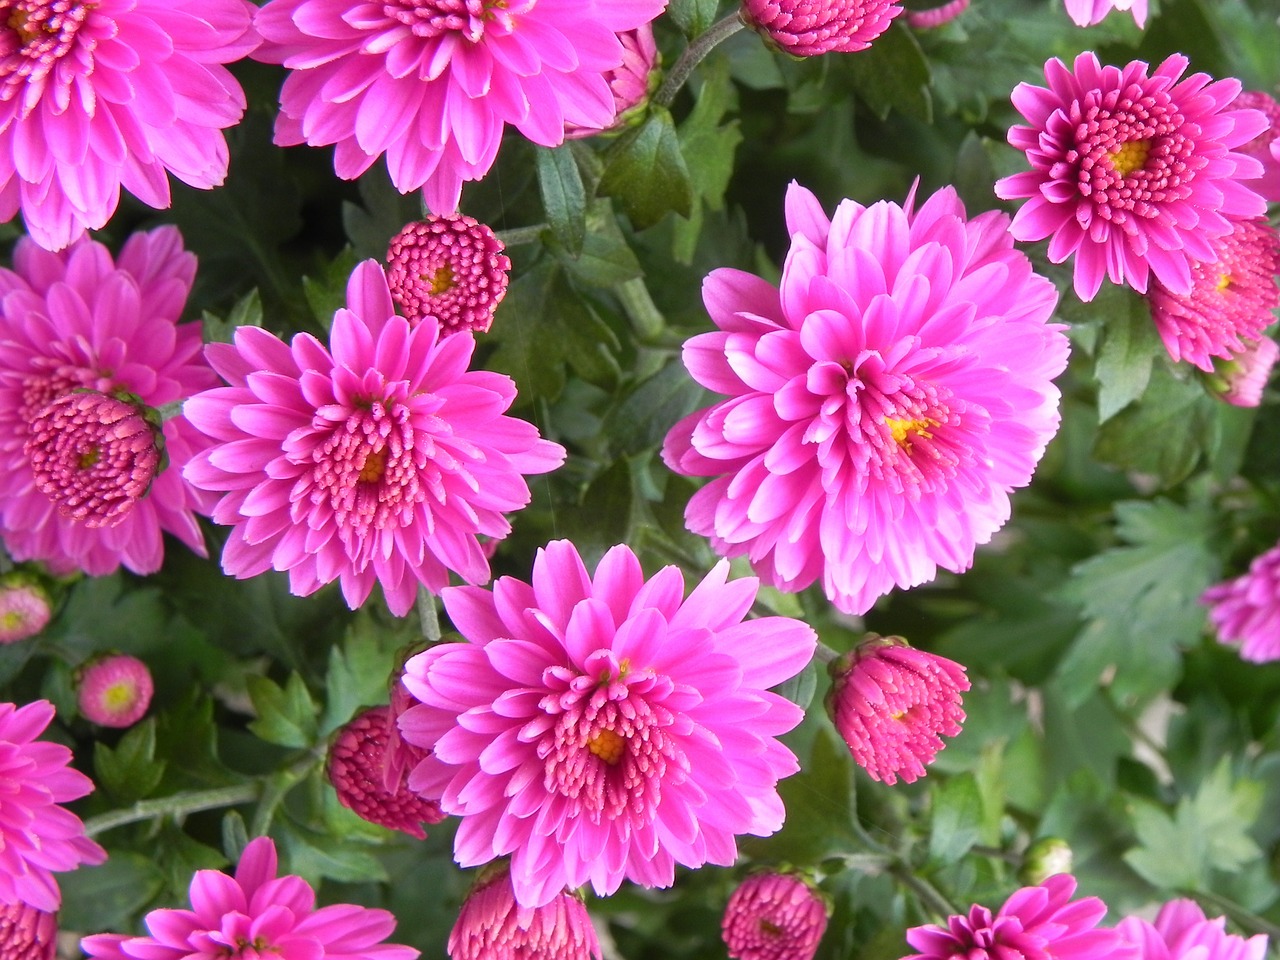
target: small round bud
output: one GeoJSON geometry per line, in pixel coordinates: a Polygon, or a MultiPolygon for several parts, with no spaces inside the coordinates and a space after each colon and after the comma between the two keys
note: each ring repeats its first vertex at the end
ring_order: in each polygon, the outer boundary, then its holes
{"type": "Polygon", "coordinates": [[[1056,837],[1047,837],[1035,841],[1028,847],[1023,856],[1023,863],[1018,875],[1020,882],[1028,886],[1035,886],[1043,883],[1048,877],[1058,874],[1071,874],[1073,866],[1073,853],[1066,841],[1056,837]]]}
{"type": "Polygon", "coordinates": [[[21,574],[11,573],[0,579],[0,644],[10,644],[35,636],[43,630],[51,618],[51,604],[47,594],[37,582],[21,574]]]}
{"type": "Polygon", "coordinates": [[[150,704],[154,690],[152,677],[145,663],[132,656],[116,654],[93,660],[80,670],[77,689],[78,707],[82,715],[97,725],[114,728],[127,728],[138,722],[145,714],[150,704]]]}

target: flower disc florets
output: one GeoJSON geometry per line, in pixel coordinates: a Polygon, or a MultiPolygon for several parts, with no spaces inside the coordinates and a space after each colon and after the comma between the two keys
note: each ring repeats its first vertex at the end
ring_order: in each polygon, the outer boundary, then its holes
{"type": "Polygon", "coordinates": [[[407,225],[391,240],[386,258],[388,282],[392,297],[412,325],[429,315],[439,320],[442,336],[460,331],[485,332],[491,327],[494,312],[506,293],[511,262],[502,251],[506,248],[490,228],[470,217],[454,214],[446,216],[433,216],[407,225]]]}
{"type": "Polygon", "coordinates": [[[685,599],[680,571],[669,566],[646,582],[636,557],[626,546],[613,547],[590,576],[572,543],[559,540],[537,553],[531,585],[505,576],[489,591],[473,587],[450,588],[441,593],[448,615],[467,642],[441,644],[407,661],[404,685],[421,702],[399,718],[403,737],[433,752],[410,776],[410,787],[463,819],[455,838],[455,858],[462,866],[476,866],[509,854],[515,898],[523,906],[542,907],[567,888],[590,883],[601,896],[616,891],[624,879],[661,888],[673,884],[675,865],[732,864],[736,857],[735,834],[769,835],[781,826],[784,811],[775,784],[798,769],[794,756],[775,739],[802,719],[800,708],[767,689],[802,670],[815,649],[815,633],[799,621],[778,617],[744,620],[758,589],[754,578],[727,582],[728,563],[719,564],[685,599]]]}
{"type": "Polygon", "coordinates": [[[12,904],[0,904],[0,960],[55,960],[57,945],[57,924],[55,915],[20,902],[12,904]]]}
{"type": "Polygon", "coordinates": [[[129,655],[115,654],[96,659],[81,669],[77,684],[77,702],[81,714],[93,723],[112,728],[128,728],[142,719],[150,705],[154,690],[154,683],[149,669],[143,661],[129,655]]]}
{"type": "Polygon", "coordinates": [[[785,52],[798,57],[812,56],[832,52],[854,52],[866,49],[872,42],[889,28],[891,21],[903,11],[901,0],[743,0],[741,10],[742,19],[773,41],[785,52]]]}
{"type": "Polygon", "coordinates": [[[787,873],[765,872],[748,876],[731,895],[722,920],[722,936],[731,960],[812,960],[827,927],[828,909],[824,898],[802,877],[787,873]]]}
{"type": "Polygon", "coordinates": [[[500,864],[485,869],[464,902],[448,941],[449,960],[601,960],[602,952],[597,935],[583,901],[574,893],[563,891],[544,906],[535,907],[522,906],[516,902],[507,864],[500,864]]]}

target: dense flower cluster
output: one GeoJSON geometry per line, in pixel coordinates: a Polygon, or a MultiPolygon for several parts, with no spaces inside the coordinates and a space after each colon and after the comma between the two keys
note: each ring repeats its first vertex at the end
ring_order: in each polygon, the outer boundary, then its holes
{"type": "Polygon", "coordinates": [[[892,20],[903,11],[901,0],[742,0],[741,15],[744,21],[758,30],[790,55],[804,57],[833,52],[849,53],[864,50],[890,27],[892,20]]]}
{"type": "Polygon", "coordinates": [[[722,922],[722,937],[732,960],[812,960],[827,926],[828,912],[826,903],[818,892],[803,878],[789,873],[766,872],[750,875],[736,889],[728,902],[722,922]]]}
{"type": "Polygon", "coordinates": [[[55,960],[57,945],[57,924],[55,915],[19,902],[12,904],[0,903],[0,960],[55,960]]]}
{"type": "Polygon", "coordinates": [[[505,296],[511,264],[504,252],[504,246],[489,227],[470,217],[456,215],[434,216],[408,224],[391,239],[386,259],[388,282],[392,297],[412,325],[429,315],[439,321],[441,336],[464,330],[483,332],[490,328],[496,308],[505,296]]]}
{"type": "Polygon", "coordinates": [[[1240,654],[1243,659],[1254,662],[1265,662],[1280,659],[1280,544],[1254,558],[1247,573],[1211,587],[1201,596],[1201,602],[1209,607],[1209,618],[1216,629],[1220,642],[1240,644],[1240,654]]]}
{"type": "Polygon", "coordinates": [[[536,907],[523,906],[516,901],[508,867],[504,864],[486,868],[464,902],[448,941],[449,960],[601,960],[603,951],[583,901],[574,893],[562,892],[546,904],[536,907]]]}

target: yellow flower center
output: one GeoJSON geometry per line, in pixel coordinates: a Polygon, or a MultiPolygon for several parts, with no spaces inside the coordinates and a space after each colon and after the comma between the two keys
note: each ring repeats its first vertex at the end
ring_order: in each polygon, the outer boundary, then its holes
{"type": "Polygon", "coordinates": [[[107,709],[114,712],[123,710],[131,706],[135,699],[133,687],[126,682],[121,681],[110,685],[103,691],[103,702],[107,709]]]}
{"type": "Polygon", "coordinates": [[[429,280],[429,289],[432,296],[439,295],[451,289],[454,285],[454,275],[450,266],[445,265],[429,277],[424,275],[423,280],[429,280]]]}
{"type": "Polygon", "coordinates": [[[614,731],[605,729],[601,731],[587,743],[588,750],[611,766],[616,764],[621,760],[626,744],[625,739],[614,731]]]}
{"type": "Polygon", "coordinates": [[[928,428],[937,426],[938,422],[927,418],[898,419],[893,418],[886,418],[885,423],[889,428],[894,439],[903,449],[907,448],[912,437],[917,436],[927,439],[932,439],[932,435],[928,428]]]}
{"type": "Polygon", "coordinates": [[[101,456],[101,449],[97,446],[93,446],[81,453],[76,461],[80,470],[86,470],[96,465],[101,456]]]}
{"type": "Polygon", "coordinates": [[[376,483],[385,473],[387,455],[385,447],[370,452],[366,457],[357,480],[364,483],[376,483]]]}
{"type": "Polygon", "coordinates": [[[1135,171],[1140,169],[1145,165],[1151,146],[1151,140],[1139,140],[1127,142],[1108,154],[1113,167],[1122,177],[1126,177],[1135,171]]]}
{"type": "Polygon", "coordinates": [[[1219,276],[1215,285],[1215,289],[1220,292],[1226,290],[1231,284],[1231,276],[1227,273],[1222,273],[1219,276]]]}
{"type": "Polygon", "coordinates": [[[34,19],[29,12],[21,7],[14,7],[6,21],[7,26],[16,32],[21,43],[25,45],[41,35],[43,31],[39,23],[33,23],[34,19]]]}

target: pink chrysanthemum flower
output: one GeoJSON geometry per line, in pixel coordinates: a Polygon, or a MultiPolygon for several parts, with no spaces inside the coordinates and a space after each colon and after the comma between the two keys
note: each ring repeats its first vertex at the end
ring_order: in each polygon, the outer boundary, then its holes
{"type": "Polygon", "coordinates": [[[871,43],[888,29],[893,19],[904,11],[900,0],[742,0],[740,12],[743,21],[774,42],[786,53],[799,57],[813,56],[831,52],[849,53],[867,49],[871,43]]]}
{"type": "Polygon", "coordinates": [[[422,798],[408,789],[406,784],[407,770],[425,757],[425,752],[406,743],[403,748],[413,753],[411,764],[400,764],[400,780],[390,787],[384,783],[390,732],[393,727],[390,707],[381,706],[364,710],[337,732],[328,752],[327,773],[341,803],[367,821],[423,839],[427,836],[422,824],[438,824],[444,817],[436,802],[422,798]]]}
{"type": "Polygon", "coordinates": [[[1071,71],[1056,57],[1045,65],[1048,89],[1021,82],[1012,93],[1013,104],[1031,125],[1011,127],[1007,140],[1027,155],[1033,169],[1001,179],[994,188],[1001,199],[1029,198],[1014,217],[1011,231],[1017,240],[1034,241],[1049,238],[1048,259],[1059,264],[1074,254],[1074,288],[1081,300],[1091,301],[1105,277],[1145,293],[1152,274],[1173,292],[1186,293],[1191,289],[1191,263],[1215,260],[1211,239],[1231,231],[1230,220],[1264,216],[1266,202],[1242,180],[1261,176],[1261,163],[1236,150],[1263,130],[1267,121],[1259,111],[1233,107],[1241,83],[1233,78],[1214,82],[1203,72],[1181,79],[1190,61],[1174,54],[1149,75],[1147,63],[1135,60],[1123,68],[1101,65],[1092,51],[1079,54],[1071,71]]]}
{"type": "Polygon", "coordinates": [[[611,125],[615,104],[605,75],[624,61],[624,47],[616,35],[650,22],[665,8],[666,0],[404,0],[362,5],[352,0],[270,0],[259,12],[255,23],[265,42],[254,56],[291,69],[282,91],[275,138],[278,144],[335,145],[335,171],[344,179],[355,179],[385,153],[390,179],[403,194],[423,187],[426,207],[437,215],[456,212],[463,181],[481,179],[493,164],[505,126],[510,124],[532,142],[551,147],[563,142],[565,122],[597,128],[611,125]]]}
{"type": "Polygon", "coordinates": [[[956,18],[970,6],[970,0],[953,0],[943,5],[922,10],[906,11],[906,23],[914,29],[929,29],[938,27],[956,18]]]}
{"type": "Polygon", "coordinates": [[[388,911],[347,904],[336,904],[316,909],[314,889],[300,877],[291,875],[277,877],[277,853],[272,839],[263,836],[248,843],[233,877],[216,870],[198,870],[189,885],[191,909],[156,909],[146,915],[147,936],[103,934],[82,938],[81,947],[89,956],[106,960],[191,960],[195,958],[222,958],[226,960],[258,960],[262,957],[278,957],[282,960],[416,960],[420,951],[407,946],[381,943],[394,931],[395,917],[388,911]]]}
{"type": "Polygon", "coordinates": [[[506,248],[489,227],[468,216],[455,214],[444,216],[429,216],[424,220],[408,224],[391,239],[386,259],[388,283],[392,297],[410,323],[415,325],[425,316],[434,316],[440,325],[441,336],[465,330],[484,332],[490,328],[495,310],[506,294],[511,261],[502,251],[506,248]]]}
{"type": "Polygon", "coordinates": [[[43,630],[51,618],[50,597],[39,584],[20,574],[11,573],[0,579],[0,644],[10,644],[35,636],[43,630]]]}
{"type": "Polygon", "coordinates": [[[1262,177],[1249,181],[1248,186],[1270,201],[1275,202],[1280,201],[1280,103],[1267,93],[1259,91],[1244,91],[1234,100],[1233,107],[1240,109],[1255,109],[1263,113],[1269,125],[1265,130],[1253,139],[1241,145],[1240,152],[1258,159],[1263,167],[1262,177]]]}
{"type": "Polygon", "coordinates": [[[547,903],[537,907],[522,906],[516,902],[508,868],[505,863],[484,870],[464,903],[448,940],[448,952],[451,960],[587,960],[601,960],[603,952],[583,901],[573,893],[562,891],[547,903]]]}
{"type": "Polygon", "coordinates": [[[168,207],[171,198],[166,171],[193,187],[208,188],[221,184],[227,172],[228,150],[222,131],[240,121],[246,102],[238,82],[223,65],[244,57],[258,42],[250,26],[255,7],[243,0],[0,0],[0,80],[0,220],[9,220],[21,209],[29,233],[45,249],[62,250],[89,229],[101,228],[115,212],[121,186],[154,208],[168,207]]]}
{"type": "MultiPolygon", "coordinates": [[[[15,559],[44,561],[58,575],[78,569],[99,577],[123,565],[139,575],[158,571],[163,559],[163,532],[171,533],[203,557],[206,549],[194,514],[207,512],[211,500],[182,481],[181,468],[203,440],[181,414],[163,424],[164,445],[171,467],[156,475],[146,496],[105,526],[91,525],[65,511],[66,498],[52,499],[40,488],[57,478],[37,475],[27,444],[34,436],[44,449],[52,449],[51,427],[69,429],[68,444],[102,440],[101,425],[58,416],[41,419],[50,404],[79,390],[131,394],[152,408],[180,401],[217,380],[200,355],[202,339],[200,323],[177,324],[195,273],[195,257],[183,250],[181,236],[173,226],[131,236],[114,262],[104,245],[86,239],[60,254],[47,253],[27,238],[20,240],[14,254],[15,271],[0,269],[0,532],[15,559]]],[[[92,469],[62,494],[76,498],[97,484],[92,469]]],[[[96,511],[84,519],[103,519],[96,511]]]]}
{"type": "Polygon", "coordinates": [[[997,913],[975,904],[967,915],[951,915],[946,928],[932,924],[911,928],[906,935],[908,944],[919,952],[902,960],[1004,960],[1009,957],[1022,957],[1028,960],[1138,960],[1135,949],[1116,930],[1096,927],[1106,914],[1106,905],[1094,896],[1070,902],[1076,887],[1075,878],[1065,873],[1050,877],[1038,886],[1024,887],[1013,894],[997,913]]]}
{"type": "Polygon", "coordinates": [[[1138,27],[1144,29],[1148,10],[1148,0],[1064,0],[1068,15],[1079,26],[1084,27],[1098,24],[1113,10],[1131,12],[1138,27]]]}
{"type": "Polygon", "coordinates": [[[1225,933],[1225,917],[1207,919],[1202,909],[1193,900],[1179,899],[1163,904],[1153,924],[1138,917],[1125,918],[1117,926],[1117,932],[1139,948],[1137,960],[1264,960],[1267,954],[1268,937],[1262,933],[1249,938],[1225,933]]]}
{"type": "Polygon", "coordinates": [[[872,634],[852,651],[832,663],[829,668],[833,680],[826,706],[836,727],[848,745],[856,762],[873,778],[893,785],[899,776],[909,783],[926,774],[925,768],[943,747],[942,736],[958,736],[965,716],[961,694],[971,688],[964,667],[948,659],[910,647],[902,637],[882,638],[872,634]]]}
{"type": "Polygon", "coordinates": [[[372,259],[356,266],[347,286],[347,308],[335,312],[328,349],[310,334],[298,334],[289,345],[259,327],[240,327],[232,344],[210,344],[206,354],[230,386],[207,391],[189,400],[184,408],[192,423],[214,440],[214,445],[191,460],[184,474],[196,487],[224,494],[213,512],[214,522],[234,526],[221,558],[224,571],[241,579],[272,569],[289,571],[291,592],[304,597],[336,579],[353,610],[367,599],[376,581],[381,584],[391,611],[402,616],[412,608],[419,584],[438,593],[454,571],[470,584],[488,581],[491,572],[476,536],[505,537],[511,528],[503,514],[526,506],[531,496],[523,475],[549,472],[564,461],[564,448],[540,438],[533,425],[505,415],[517,392],[505,375],[467,369],[476,341],[466,332],[440,340],[436,320],[427,317],[415,326],[396,315],[385,273],[372,259]]]}
{"type": "Polygon", "coordinates": [[[96,865],[106,860],[105,850],[85,836],[82,821],[59,804],[79,799],[94,790],[92,780],[70,767],[71,751],[62,745],[36,740],[54,718],[54,707],[43,699],[17,708],[13,703],[0,703],[0,782],[3,786],[0,814],[0,905],[24,903],[44,912],[56,912],[60,904],[60,891],[52,873],[72,870],[82,864],[96,865]]]}
{"type": "Polygon", "coordinates": [[[56,955],[57,927],[55,915],[20,902],[13,904],[0,904],[0,960],[54,960],[56,955]]]}
{"type": "Polygon", "coordinates": [[[1201,595],[1200,602],[1209,607],[1209,618],[1217,631],[1219,642],[1240,644],[1240,656],[1250,662],[1266,662],[1280,659],[1280,544],[1254,558],[1247,572],[1238,577],[1212,586],[1201,595]]]}
{"type": "Polygon", "coordinates": [[[827,926],[828,918],[827,906],[820,894],[801,877],[786,873],[768,872],[751,875],[741,883],[730,897],[722,922],[722,936],[731,960],[812,960],[827,926]]]}
{"type": "Polygon", "coordinates": [[[121,654],[114,654],[94,660],[81,669],[77,683],[77,701],[79,711],[85,718],[98,725],[113,728],[128,728],[138,722],[146,713],[154,693],[154,684],[150,671],[144,662],[132,656],[121,654]]]}
{"type": "Polygon", "coordinates": [[[1280,236],[1262,220],[1232,221],[1230,232],[1212,240],[1213,259],[1191,265],[1192,288],[1182,295],[1169,290],[1157,277],[1152,282],[1149,297],[1152,316],[1164,345],[1173,360],[1190,362],[1205,372],[1213,371],[1213,358],[1229,359],[1245,350],[1245,342],[1261,340],[1264,329],[1275,321],[1274,309],[1280,304],[1280,290],[1275,280],[1280,271],[1280,236]]]}
{"type": "Polygon", "coordinates": [[[1243,350],[1228,360],[1215,361],[1213,375],[1208,378],[1210,389],[1225,402],[1239,407],[1255,407],[1259,405],[1275,364],[1280,358],[1280,347],[1267,335],[1256,341],[1246,341],[1243,350]]]}
{"type": "MultiPolygon", "coordinates": [[[[619,66],[605,73],[615,103],[615,119],[606,130],[616,130],[625,127],[633,117],[643,113],[643,106],[650,91],[651,82],[656,82],[657,76],[655,68],[661,59],[651,25],[647,23],[635,29],[617,35],[624,48],[623,61],[619,66]]],[[[565,139],[578,139],[594,135],[604,131],[566,122],[565,139]]]]}
{"type": "Polygon", "coordinates": [[[685,418],[667,436],[662,458],[678,474],[715,477],[688,502],[685,522],[725,556],[746,555],[767,584],[798,591],[821,579],[828,598],[845,612],[862,613],[891,588],[914,586],[934,578],[938,566],[958,572],[969,568],[977,544],[986,543],[1010,516],[1009,491],[1026,484],[1058,424],[1058,391],[1050,381],[1067,365],[1068,341],[1049,320],[1057,299],[1052,283],[1032,273],[1028,258],[1014,249],[1004,215],[992,212],[966,221],[963,206],[950,187],[933,195],[917,212],[884,201],[867,208],[846,199],[829,221],[810,192],[793,183],[787,195],[787,222],[793,238],[779,290],[756,276],[730,269],[714,270],[703,284],[703,300],[718,329],[686,342],[683,361],[697,382],[730,398],[685,418]]]}
{"type": "Polygon", "coordinates": [[[732,864],[736,857],[735,834],[769,835],[781,827],[784,813],[776,782],[799,769],[793,754],[774,738],[798,724],[803,711],[767,689],[797,674],[811,659],[817,640],[809,626],[786,617],[743,620],[755,599],[757,580],[727,581],[728,563],[721,563],[684,599],[681,571],[668,566],[646,582],[636,556],[624,545],[609,550],[591,577],[572,543],[557,540],[538,552],[531,585],[505,576],[488,589],[452,587],[441,594],[449,617],[468,642],[440,644],[408,660],[403,683],[421,703],[400,716],[404,738],[434,752],[409,777],[412,790],[440,799],[443,811],[464,817],[455,838],[455,860],[472,867],[509,854],[515,897],[523,906],[545,906],[565,888],[591,883],[600,896],[616,892],[624,878],[652,888],[672,885],[675,865],[732,864]]]}

